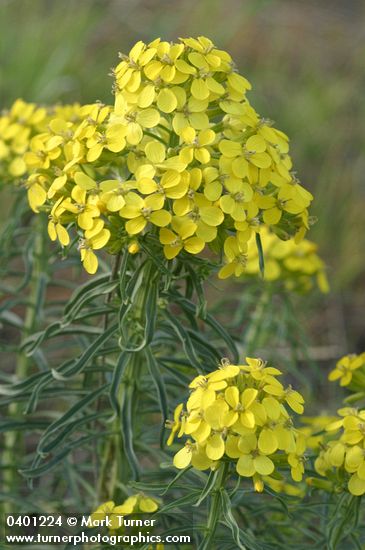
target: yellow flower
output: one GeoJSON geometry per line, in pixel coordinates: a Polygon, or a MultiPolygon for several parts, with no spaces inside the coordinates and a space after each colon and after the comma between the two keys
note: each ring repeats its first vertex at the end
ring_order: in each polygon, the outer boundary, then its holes
{"type": "Polygon", "coordinates": [[[125,138],[127,131],[126,127],[120,124],[115,124],[115,125],[108,127],[104,133],[96,132],[87,140],[86,144],[89,149],[87,156],[87,160],[90,162],[97,160],[100,156],[104,148],[105,148],[112,152],[116,153],[120,152],[124,148],[126,143],[125,138]]]}
{"type": "Polygon", "coordinates": [[[162,228],[159,235],[160,241],[164,246],[164,253],[167,259],[171,259],[177,256],[180,252],[183,249],[192,254],[197,254],[202,251],[205,245],[205,241],[196,236],[193,236],[196,228],[195,224],[189,220],[185,220],[174,216],[171,223],[172,227],[176,232],[166,228],[162,228]]]}
{"type": "Polygon", "coordinates": [[[25,153],[24,158],[27,167],[32,168],[38,168],[46,170],[50,167],[52,161],[58,158],[61,153],[61,150],[58,143],[48,138],[47,134],[40,134],[33,137],[30,143],[30,151],[25,153]]]}
{"type": "Polygon", "coordinates": [[[166,427],[170,428],[171,429],[171,433],[167,441],[167,445],[170,446],[173,442],[176,433],[181,429],[182,423],[182,417],[183,405],[181,402],[175,409],[174,414],[174,418],[173,422],[169,421],[166,422],[166,427]]]}
{"type": "Polygon", "coordinates": [[[196,130],[208,129],[210,125],[210,121],[206,111],[209,103],[205,100],[204,101],[198,100],[193,97],[188,98],[186,92],[181,88],[179,88],[180,92],[177,95],[175,90],[177,101],[177,106],[172,118],[172,128],[177,135],[181,135],[182,131],[183,130],[188,127],[192,127],[196,130]]]}
{"type": "Polygon", "coordinates": [[[315,469],[319,475],[333,479],[331,472],[337,470],[342,478],[347,484],[347,488],[350,493],[355,496],[360,496],[365,494],[365,451],[364,447],[365,441],[365,410],[358,410],[347,407],[338,411],[341,418],[326,426],[327,434],[323,439],[321,445],[317,450],[318,454],[315,463],[315,469]]]}
{"type": "Polygon", "coordinates": [[[117,86],[117,90],[121,90],[125,88],[132,93],[139,88],[141,81],[141,70],[155,55],[157,51],[154,47],[147,48],[145,44],[141,41],[138,41],[130,51],[128,56],[121,54],[122,61],[119,64],[114,70],[117,86]]]}
{"type": "Polygon", "coordinates": [[[70,241],[69,235],[66,229],[61,222],[61,218],[62,214],[67,210],[62,207],[63,196],[54,204],[49,217],[48,230],[49,237],[54,242],[57,238],[62,246],[67,246],[70,241]]]}
{"type": "Polygon", "coordinates": [[[239,475],[245,477],[252,477],[257,473],[262,476],[266,476],[272,474],[275,468],[273,461],[264,453],[259,450],[257,446],[257,437],[253,434],[240,438],[238,445],[239,450],[241,454],[237,462],[236,469],[239,475]]]}
{"type": "Polygon", "coordinates": [[[109,531],[115,531],[121,528],[120,521],[120,516],[126,516],[131,514],[146,513],[153,513],[159,509],[159,503],[155,498],[146,496],[142,492],[128,497],[121,504],[116,505],[114,501],[109,501],[102,504],[90,515],[92,526],[100,527],[100,522],[108,518],[110,525],[109,531]]]}
{"type": "Polygon", "coordinates": [[[80,240],[79,244],[79,248],[81,255],[81,260],[85,269],[89,274],[93,274],[97,271],[98,265],[98,260],[96,255],[93,251],[103,248],[107,243],[110,237],[110,230],[103,228],[95,233],[99,228],[96,220],[94,222],[95,229],[93,227],[85,232],[85,237],[80,240]]]}
{"type": "Polygon", "coordinates": [[[296,449],[295,453],[290,453],[288,456],[288,462],[291,467],[291,475],[294,481],[301,482],[304,472],[304,464],[303,455],[305,451],[306,447],[305,436],[298,436],[296,443],[296,449]]]}
{"type": "Polygon", "coordinates": [[[244,206],[253,196],[253,191],[249,183],[238,179],[225,180],[224,187],[229,192],[220,198],[220,205],[223,211],[228,214],[236,221],[243,222],[246,218],[246,214],[244,206]]]}
{"type": "Polygon", "coordinates": [[[340,380],[340,386],[346,386],[350,384],[352,380],[354,371],[364,366],[365,364],[365,352],[359,355],[352,354],[342,357],[337,363],[335,369],[331,371],[328,377],[329,380],[332,381],[340,380]]]}
{"type": "Polygon", "coordinates": [[[124,218],[129,219],[126,223],[126,230],[131,235],[137,234],[143,231],[149,222],[160,227],[166,226],[171,220],[171,215],[168,211],[163,209],[164,199],[163,195],[152,195],[148,196],[144,199],[135,193],[130,191],[125,198],[126,204],[120,211],[120,215],[124,218]]]}
{"type": "Polygon", "coordinates": [[[27,192],[27,196],[29,204],[32,210],[37,213],[39,212],[39,207],[43,206],[46,201],[47,197],[46,187],[47,179],[46,177],[36,174],[32,174],[28,179],[26,183],[27,192]]]}
{"type": "Polygon", "coordinates": [[[226,259],[226,263],[220,270],[217,276],[221,279],[225,279],[229,277],[234,274],[237,277],[241,275],[244,272],[247,260],[247,244],[239,242],[240,240],[233,236],[229,236],[231,237],[227,237],[224,243],[224,251],[226,259]]]}
{"type": "Polygon", "coordinates": [[[114,501],[107,501],[99,506],[91,515],[91,520],[92,526],[99,526],[101,521],[105,519],[110,517],[110,521],[111,521],[113,526],[115,527],[118,525],[117,518],[113,518],[113,511],[115,507],[114,501]]]}
{"type": "Polygon", "coordinates": [[[159,79],[167,83],[174,81],[177,71],[176,66],[176,62],[183,52],[184,48],[182,44],[173,44],[166,42],[160,42],[156,47],[156,59],[148,63],[144,69],[144,73],[149,80],[155,81],[159,79]]]}
{"type": "Polygon", "coordinates": [[[183,142],[187,146],[183,146],[180,152],[180,158],[184,163],[189,164],[195,159],[202,164],[206,164],[209,163],[211,157],[209,149],[205,146],[212,144],[215,139],[215,132],[209,129],[202,130],[197,134],[195,129],[191,127],[186,127],[181,132],[181,137],[183,142]]]}
{"type": "Polygon", "coordinates": [[[116,99],[114,115],[111,120],[111,124],[114,124],[118,127],[122,126],[124,129],[123,131],[127,142],[131,145],[136,145],[140,143],[143,137],[143,130],[154,128],[160,121],[160,115],[157,109],[150,108],[144,109],[137,109],[134,105],[130,105],[125,101],[123,96],[119,95],[116,99]]]}
{"type": "Polygon", "coordinates": [[[79,115],[82,120],[80,124],[76,124],[76,127],[74,133],[74,137],[77,139],[88,139],[92,137],[97,130],[97,128],[105,122],[110,112],[110,107],[97,103],[95,104],[87,105],[82,106],[79,111],[79,115]]]}
{"type": "Polygon", "coordinates": [[[91,196],[87,196],[87,191],[76,185],[72,190],[71,197],[64,200],[62,204],[64,209],[76,215],[77,223],[79,227],[85,230],[89,230],[93,227],[94,219],[100,215],[100,211],[96,203],[98,198],[91,196]]]}

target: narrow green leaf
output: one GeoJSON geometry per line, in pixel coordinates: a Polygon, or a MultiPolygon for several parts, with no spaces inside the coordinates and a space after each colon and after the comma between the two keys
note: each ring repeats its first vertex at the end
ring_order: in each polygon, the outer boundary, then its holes
{"type": "Polygon", "coordinates": [[[185,353],[200,375],[202,371],[200,360],[197,354],[190,337],[186,330],[176,317],[175,317],[166,309],[164,313],[172,327],[179,338],[183,346],[185,353]]]}
{"type": "Polygon", "coordinates": [[[110,282],[110,278],[109,274],[104,274],[102,275],[93,277],[90,281],[87,282],[83,285],[78,287],[74,292],[67,303],[64,311],[67,315],[70,311],[87,292],[92,291],[99,287],[104,283],[110,282]]]}
{"type": "Polygon", "coordinates": [[[35,333],[26,338],[21,345],[20,349],[24,351],[27,356],[31,356],[34,351],[39,347],[44,340],[49,338],[58,332],[60,328],[60,322],[54,322],[48,326],[45,330],[35,333]]]}
{"type": "MultiPolygon", "coordinates": [[[[232,359],[234,363],[239,363],[239,358],[238,351],[235,343],[229,333],[211,314],[207,313],[203,321],[214,330],[218,336],[220,336],[226,344],[228,349],[232,354],[233,358],[232,359]]],[[[182,296],[178,294],[172,295],[172,300],[176,300],[183,309],[192,313],[195,311],[195,305],[191,302],[182,296]]]]}
{"type": "MultiPolygon", "coordinates": [[[[238,549],[243,550],[247,550],[245,546],[241,543],[241,532],[233,515],[232,510],[231,502],[227,493],[224,489],[221,494],[222,508],[223,515],[225,520],[227,524],[231,530],[232,536],[236,544],[238,549]]],[[[249,547],[253,550],[253,546],[249,547]]]]}
{"type": "Polygon", "coordinates": [[[78,431],[84,424],[90,424],[96,421],[108,416],[108,411],[104,412],[95,412],[68,423],[64,428],[59,431],[57,435],[53,437],[53,440],[50,436],[47,441],[43,441],[41,445],[40,442],[37,448],[37,453],[43,457],[54,451],[55,449],[77,429],[78,431]]]}
{"type": "Polygon", "coordinates": [[[56,455],[45,464],[38,466],[41,460],[40,456],[37,456],[30,468],[24,468],[19,470],[19,473],[25,477],[30,478],[34,478],[39,477],[47,473],[54,468],[72,451],[98,439],[109,437],[111,435],[116,432],[103,432],[103,433],[88,435],[84,437],[80,438],[73,442],[63,449],[60,453],[56,455]]]}
{"type": "Polygon", "coordinates": [[[118,324],[116,323],[112,325],[96,338],[94,342],[86,349],[82,355],[71,363],[71,365],[69,360],[58,369],[52,369],[52,376],[58,380],[65,380],[78,374],[84,369],[87,364],[97,353],[103,346],[118,330],[118,324]]]}
{"type": "Polygon", "coordinates": [[[35,385],[41,380],[50,375],[46,372],[41,372],[43,373],[38,373],[30,376],[24,381],[12,384],[6,384],[0,385],[0,395],[13,396],[17,396],[30,389],[35,385]]]}
{"type": "Polygon", "coordinates": [[[113,372],[113,375],[110,387],[109,397],[112,408],[117,416],[120,416],[120,406],[118,397],[118,393],[120,385],[121,380],[123,376],[125,369],[130,359],[130,354],[126,352],[122,352],[119,356],[117,363],[113,372]]]}
{"type": "Polygon", "coordinates": [[[132,407],[132,403],[134,396],[134,392],[133,387],[129,385],[122,393],[120,422],[121,420],[121,430],[125,453],[132,473],[132,479],[138,480],[139,476],[139,464],[134,450],[133,439],[133,428],[132,407]]]}
{"type": "Polygon", "coordinates": [[[171,502],[165,505],[161,506],[156,513],[156,515],[164,514],[169,511],[184,506],[192,505],[196,499],[197,494],[198,495],[199,491],[195,491],[191,489],[190,488],[189,494],[186,495],[177,499],[175,499],[171,502]]]}
{"type": "Polygon", "coordinates": [[[168,417],[168,410],[167,395],[164,381],[160,371],[159,366],[156,361],[154,357],[150,347],[146,347],[145,352],[147,361],[147,365],[154,383],[157,391],[158,401],[162,417],[160,437],[160,447],[163,448],[164,444],[165,424],[168,417]]]}
{"type": "Polygon", "coordinates": [[[219,475],[219,470],[214,471],[213,469],[209,474],[205,485],[197,501],[194,505],[194,507],[198,507],[212,491],[214,489],[217,479],[219,475]]]}
{"type": "Polygon", "coordinates": [[[77,402],[65,413],[57,420],[51,423],[40,439],[37,449],[38,453],[42,453],[42,448],[52,435],[56,431],[72,420],[74,416],[82,411],[94,401],[101,395],[109,388],[109,384],[104,384],[102,387],[98,388],[77,402]]]}
{"type": "Polygon", "coordinates": [[[190,465],[188,466],[182,470],[180,470],[172,480],[170,483],[169,481],[169,483],[161,494],[161,496],[165,495],[174,484],[188,471],[193,467],[190,465]]]}
{"type": "Polygon", "coordinates": [[[47,421],[39,420],[35,420],[27,419],[26,421],[16,420],[6,420],[0,423],[0,432],[15,431],[20,431],[27,430],[25,431],[44,429],[47,427],[48,423],[47,421]]]}

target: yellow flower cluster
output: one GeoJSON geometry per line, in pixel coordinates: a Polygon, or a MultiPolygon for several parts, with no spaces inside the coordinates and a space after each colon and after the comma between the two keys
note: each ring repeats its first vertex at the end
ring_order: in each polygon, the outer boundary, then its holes
{"type": "MultiPolygon", "coordinates": [[[[31,174],[27,185],[34,188],[30,204],[34,211],[45,208],[50,214],[50,237],[65,246],[70,242],[68,231],[74,225],[80,237],[80,249],[84,266],[89,273],[94,273],[99,265],[94,250],[106,247],[111,254],[127,246],[133,254],[138,251],[138,237],[151,233],[155,235],[166,258],[173,259],[180,253],[198,254],[208,245],[216,253],[224,252],[227,265],[245,265],[247,243],[253,232],[266,225],[277,227],[283,236],[295,235],[298,242],[308,229],[308,209],[313,197],[293,175],[287,136],[273,127],[271,122],[260,117],[247,100],[246,93],[251,87],[248,81],[237,72],[231,57],[227,52],[217,49],[207,37],[183,39],[178,43],[169,43],[157,39],[147,45],[139,41],[115,68],[115,105],[111,107],[95,104],[81,107],[77,116],[66,121],[57,117],[49,123],[47,131],[33,138],[30,153],[24,159],[31,174]]],[[[227,267],[233,275],[238,270],[227,267]]]]}
{"type": "Polygon", "coordinates": [[[108,501],[99,506],[91,515],[91,524],[100,525],[100,522],[106,518],[108,518],[111,526],[111,530],[117,530],[120,526],[118,516],[123,516],[140,513],[153,513],[159,508],[158,503],[154,498],[146,496],[142,494],[138,494],[128,497],[121,505],[115,505],[115,501],[108,501]]]}
{"type": "Polygon", "coordinates": [[[340,417],[325,428],[329,435],[321,444],[322,449],[315,461],[315,468],[318,473],[323,476],[328,476],[329,473],[334,470],[347,482],[347,487],[350,493],[356,496],[365,495],[365,410],[359,410],[347,407],[338,411],[340,417]]]}
{"type": "MultiPolygon", "coordinates": [[[[264,277],[265,281],[282,281],[288,290],[299,290],[303,292],[311,290],[316,282],[321,291],[326,293],[330,290],[325,270],[325,264],[317,253],[317,244],[305,239],[296,244],[293,240],[283,240],[263,226],[260,231],[260,235],[265,262],[264,277]]],[[[237,277],[241,273],[245,275],[258,275],[260,271],[259,262],[259,254],[254,233],[247,243],[246,258],[246,264],[240,263],[232,263],[222,268],[219,273],[219,278],[225,278],[231,275],[233,269],[237,277]]]]}
{"type": "Polygon", "coordinates": [[[27,103],[18,98],[13,104],[9,110],[2,113],[0,117],[0,177],[2,181],[22,177],[26,172],[26,165],[23,156],[28,148],[31,137],[43,130],[45,127],[48,116],[47,110],[32,103],[27,103]]]}
{"type": "Polygon", "coordinates": [[[303,413],[303,397],[289,386],[285,388],[277,378],[281,373],[278,369],[268,366],[262,359],[246,358],[246,365],[232,365],[224,361],[219,369],[204,376],[200,375],[190,383],[191,393],[186,405],[180,404],[176,408],[173,422],[169,423],[172,431],[168,441],[171,446],[175,434],[190,437],[184,447],[178,451],[173,460],[175,467],[182,469],[190,465],[199,470],[216,468],[218,461],[227,460],[235,463],[237,472],[240,476],[253,478],[255,490],[262,491],[266,477],[272,475],[279,464],[290,466],[293,481],[301,481],[304,470],[305,437],[295,429],[287,407],[299,414],[303,413]]]}
{"type": "Polygon", "coordinates": [[[354,354],[350,354],[343,357],[337,362],[335,369],[331,371],[328,377],[329,381],[334,381],[339,380],[340,386],[346,386],[350,384],[353,379],[356,370],[365,366],[365,352],[358,355],[354,354]]]}

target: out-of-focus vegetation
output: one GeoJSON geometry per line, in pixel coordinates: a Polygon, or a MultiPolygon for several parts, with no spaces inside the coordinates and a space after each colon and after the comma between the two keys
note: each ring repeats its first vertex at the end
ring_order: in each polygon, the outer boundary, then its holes
{"type": "MultiPolygon", "coordinates": [[[[343,333],[343,347],[363,349],[360,327],[365,300],[363,296],[365,233],[365,194],[363,182],[365,170],[365,133],[363,129],[365,110],[362,93],[365,76],[364,54],[365,6],[362,1],[238,0],[183,0],[179,2],[167,2],[162,0],[65,0],[59,3],[47,0],[2,0],[0,7],[0,100],[2,108],[9,106],[16,97],[39,102],[112,100],[111,87],[105,84],[105,76],[116,62],[116,51],[127,52],[138,38],[147,41],[157,36],[172,40],[179,36],[207,34],[220,46],[229,49],[242,72],[255,84],[250,99],[262,115],[270,114],[292,138],[293,155],[298,174],[314,193],[316,198],[312,212],[321,221],[311,229],[310,237],[317,242],[329,268],[329,277],[336,296],[327,307],[333,330],[343,333]]],[[[336,334],[332,339],[338,343],[336,334]]],[[[6,207],[3,203],[3,218],[6,207]]]]}

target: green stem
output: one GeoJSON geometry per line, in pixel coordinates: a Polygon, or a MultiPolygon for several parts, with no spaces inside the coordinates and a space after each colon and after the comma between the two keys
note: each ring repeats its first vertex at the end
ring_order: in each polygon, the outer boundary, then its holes
{"type": "Polygon", "coordinates": [[[156,134],[152,133],[153,132],[149,132],[145,130],[144,131],[144,135],[150,136],[151,137],[159,141],[165,145],[166,145],[166,141],[162,138],[156,134]]]}
{"type": "Polygon", "coordinates": [[[214,109],[209,109],[207,112],[208,115],[210,119],[215,118],[213,117],[218,116],[222,114],[222,110],[220,108],[216,108],[214,109]]]}
{"type": "Polygon", "coordinates": [[[227,476],[229,464],[227,463],[221,463],[217,478],[210,501],[210,505],[207,523],[206,534],[198,549],[199,550],[212,550],[213,548],[214,538],[220,518],[222,506],[222,492],[224,489],[225,481],[227,476]]]}
{"type": "Polygon", "coordinates": [[[265,289],[262,293],[256,306],[255,310],[253,314],[252,319],[244,339],[245,351],[246,354],[250,354],[257,346],[257,339],[260,333],[260,330],[262,326],[262,323],[266,309],[269,304],[271,299],[271,295],[269,290],[265,289]]]}
{"type": "MultiPolygon", "coordinates": [[[[104,444],[105,446],[101,454],[101,459],[99,462],[100,448],[95,440],[94,445],[93,460],[95,476],[95,483],[97,487],[96,494],[97,502],[94,504],[99,505],[103,499],[110,499],[110,488],[111,484],[107,480],[109,471],[111,471],[115,474],[115,468],[108,470],[108,465],[112,455],[113,455],[113,448],[117,449],[118,445],[115,441],[117,435],[112,438],[107,439],[104,444]]],[[[110,282],[116,279],[119,273],[122,257],[122,253],[120,252],[115,256],[110,278],[110,282]]],[[[109,305],[113,296],[113,290],[106,295],[105,305],[109,305]]],[[[104,317],[104,331],[107,330],[109,322],[109,313],[106,313],[104,317]]],[[[97,382],[100,385],[104,383],[104,374],[99,372],[97,382]]],[[[101,395],[96,402],[96,410],[100,412],[102,401],[101,395]]],[[[114,421],[114,425],[117,431],[119,429],[118,421],[114,421]]],[[[85,377],[85,385],[88,385],[88,377],[85,377]]],[[[105,365],[105,358],[102,359],[103,365],[105,365]]],[[[95,430],[97,427],[97,421],[95,421],[95,430]]]]}
{"type": "MultiPolygon", "coordinates": [[[[141,372],[145,365],[145,354],[142,349],[132,353],[130,359],[126,366],[119,390],[119,400],[121,404],[121,418],[115,419],[115,425],[122,430],[123,443],[120,436],[116,436],[106,443],[102,455],[100,471],[97,479],[99,504],[102,498],[112,498],[117,480],[126,484],[130,479],[131,469],[133,477],[138,477],[138,465],[133,446],[133,437],[136,421],[139,417],[137,408],[138,404],[138,381],[141,377],[141,372]]],[[[152,261],[147,263],[144,269],[142,283],[135,293],[133,289],[129,289],[129,294],[133,301],[133,313],[134,323],[141,326],[145,322],[146,304],[151,291],[151,281],[157,275],[152,261]]],[[[118,270],[114,270],[114,277],[118,274],[120,262],[118,262],[118,270]]]]}

